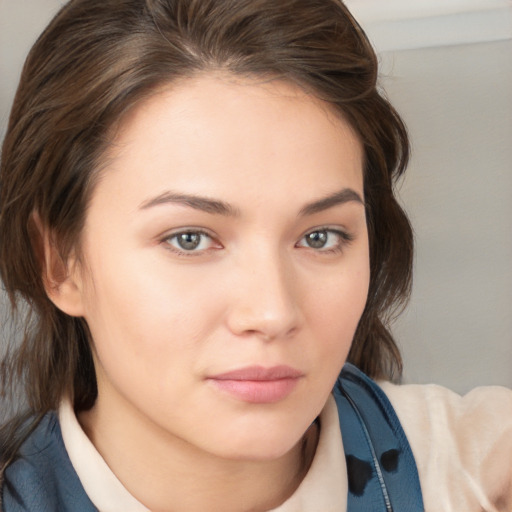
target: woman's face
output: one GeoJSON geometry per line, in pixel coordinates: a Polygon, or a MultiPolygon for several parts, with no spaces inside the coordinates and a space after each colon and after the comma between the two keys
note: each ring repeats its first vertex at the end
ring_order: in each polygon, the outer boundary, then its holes
{"type": "Polygon", "coordinates": [[[361,144],[347,123],[335,115],[326,105],[292,85],[277,81],[263,83],[204,75],[158,92],[130,113],[116,136],[114,147],[91,199],[82,240],[83,264],[74,277],[80,299],[73,313],[85,316],[92,335],[99,394],[97,407],[114,416],[121,411],[127,421],[151,426],[154,430],[215,455],[240,459],[265,459],[282,455],[292,448],[321,410],[345,360],[366,301],[369,279],[369,259],[363,188],[361,144]]]}

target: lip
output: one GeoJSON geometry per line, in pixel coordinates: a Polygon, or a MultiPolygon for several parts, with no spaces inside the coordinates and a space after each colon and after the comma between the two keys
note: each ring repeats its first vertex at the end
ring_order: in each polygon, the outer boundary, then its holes
{"type": "Polygon", "coordinates": [[[250,403],[275,403],[283,400],[290,395],[304,374],[298,370],[286,365],[281,365],[268,368],[260,366],[253,366],[242,368],[208,377],[207,381],[211,383],[216,389],[226,393],[239,400],[250,403]]]}

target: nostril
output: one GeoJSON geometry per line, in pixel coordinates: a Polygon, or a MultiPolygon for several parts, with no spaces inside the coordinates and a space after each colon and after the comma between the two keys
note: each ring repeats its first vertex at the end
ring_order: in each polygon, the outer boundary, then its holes
{"type": "Polygon", "coordinates": [[[254,308],[248,309],[237,307],[229,311],[227,321],[230,331],[239,336],[248,338],[253,337],[258,338],[265,342],[269,342],[279,338],[289,338],[295,335],[299,328],[299,313],[293,308],[268,310],[263,308],[254,308]]]}

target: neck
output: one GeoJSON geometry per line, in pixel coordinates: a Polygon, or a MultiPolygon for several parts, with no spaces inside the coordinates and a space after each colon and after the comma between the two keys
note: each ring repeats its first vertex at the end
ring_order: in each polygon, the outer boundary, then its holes
{"type": "Polygon", "coordinates": [[[134,422],[134,411],[128,406],[124,409],[116,408],[116,414],[112,414],[108,406],[99,399],[93,408],[80,414],[79,420],[86,433],[108,465],[127,490],[148,509],[155,512],[222,510],[226,512],[242,511],[253,512],[269,510],[280,505],[293,494],[307,473],[315,452],[318,436],[318,429],[315,423],[291,450],[279,458],[268,460],[233,460],[219,457],[203,451],[181,439],[172,436],[141,415],[134,422]]]}

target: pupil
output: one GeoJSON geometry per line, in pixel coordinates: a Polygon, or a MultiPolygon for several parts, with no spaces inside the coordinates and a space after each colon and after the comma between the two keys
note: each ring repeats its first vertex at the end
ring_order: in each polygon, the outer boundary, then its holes
{"type": "Polygon", "coordinates": [[[198,247],[200,243],[201,239],[199,234],[195,233],[183,233],[178,236],[178,243],[180,247],[186,250],[192,250],[198,247]]]}
{"type": "Polygon", "coordinates": [[[327,233],[324,231],[317,231],[319,232],[314,232],[307,235],[307,242],[310,247],[315,248],[320,248],[324,247],[327,242],[327,233]]]}

